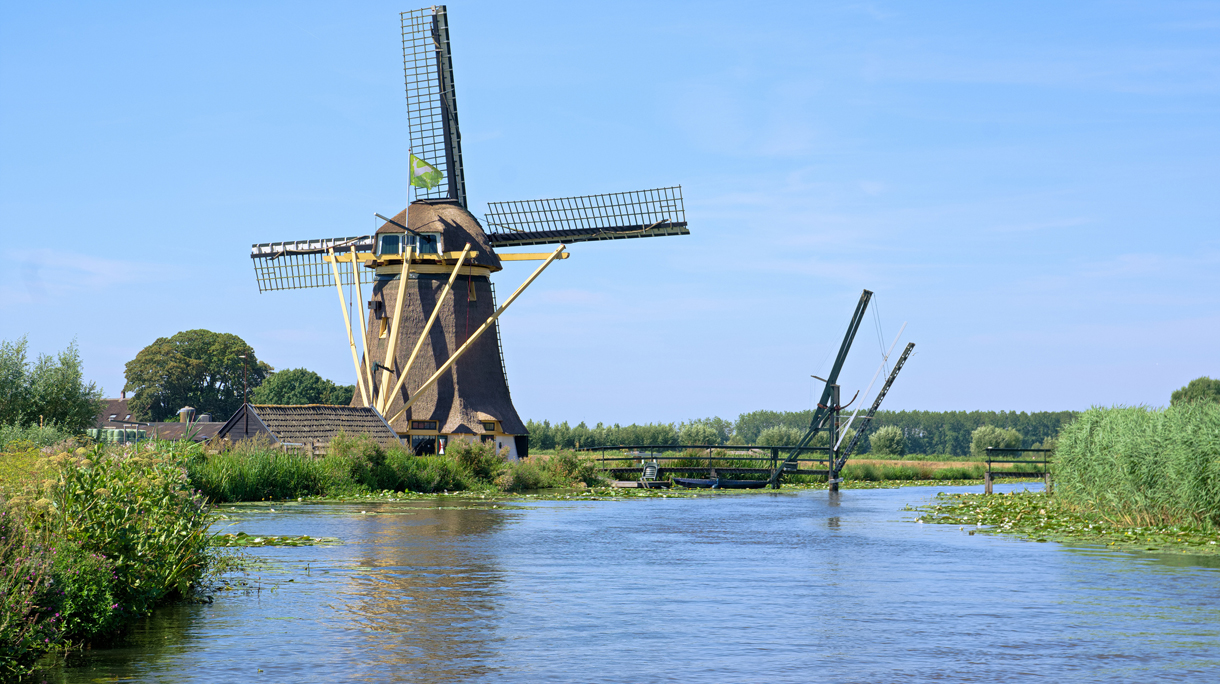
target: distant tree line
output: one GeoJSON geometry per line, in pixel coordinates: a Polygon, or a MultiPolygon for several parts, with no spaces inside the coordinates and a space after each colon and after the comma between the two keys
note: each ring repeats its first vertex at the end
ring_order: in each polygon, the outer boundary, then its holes
{"type": "MultiPolygon", "coordinates": [[[[731,445],[735,444],[794,445],[807,431],[813,411],[755,411],[742,414],[734,421],[716,417],[692,420],[684,423],[651,423],[643,425],[598,424],[591,428],[583,422],[576,424],[527,421],[532,446],[540,449],[652,444],[657,445],[697,444],[731,445]]],[[[1076,418],[1078,412],[954,411],[879,411],[869,429],[870,435],[884,430],[884,438],[877,442],[883,453],[891,454],[900,449],[906,453],[943,454],[962,456],[971,455],[976,431],[988,425],[996,431],[985,431],[985,445],[1032,448],[1054,438],[1062,427],[1076,418]]],[[[869,453],[873,439],[861,439],[856,454],[869,453]]],[[[827,438],[820,434],[814,445],[823,445],[827,438]]]]}

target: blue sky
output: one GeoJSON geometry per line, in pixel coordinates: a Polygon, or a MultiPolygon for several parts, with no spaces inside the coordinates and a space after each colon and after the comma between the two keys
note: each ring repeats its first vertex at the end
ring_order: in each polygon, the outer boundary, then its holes
{"type": "MultiPolygon", "coordinates": [[[[841,380],[849,393],[864,387],[900,324],[918,348],[885,404],[890,409],[1063,410],[1115,404],[1165,404],[1171,391],[1200,375],[1220,376],[1220,4],[1203,2],[957,3],[450,3],[449,7],[470,206],[481,217],[486,202],[683,185],[691,236],[573,246],[572,258],[549,269],[501,319],[514,402],[524,418],[624,423],[809,408],[812,374],[826,371],[862,287],[874,290],[882,328],[866,323],[841,380]]],[[[241,335],[275,368],[306,367],[346,384],[354,375],[335,295],[324,290],[258,294],[248,256],[250,243],[366,233],[405,203],[407,134],[397,13],[415,6],[380,3],[46,3],[5,3],[0,28],[0,339],[28,335],[32,351],[52,353],[77,339],[90,377],[117,396],[124,364],[155,338],[195,327],[241,335]]],[[[509,292],[533,267],[511,264],[495,280],[509,292]]]]}

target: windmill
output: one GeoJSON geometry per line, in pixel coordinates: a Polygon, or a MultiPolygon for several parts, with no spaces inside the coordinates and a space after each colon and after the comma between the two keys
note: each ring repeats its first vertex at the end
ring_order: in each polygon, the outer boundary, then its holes
{"type": "Polygon", "coordinates": [[[443,453],[447,442],[453,438],[478,439],[508,450],[510,458],[528,454],[528,432],[511,401],[497,319],[553,261],[568,258],[567,244],[689,234],[680,186],[597,195],[489,203],[482,225],[468,209],[445,5],[400,14],[411,154],[406,165],[416,199],[392,218],[374,214],[383,222],[373,235],[254,244],[251,253],[260,292],[334,286],[338,293],[357,381],[353,405],[374,407],[417,454],[443,453]],[[499,306],[490,277],[506,261],[542,261],[524,282],[499,306]],[[538,245],[559,245],[552,252],[502,253],[497,250],[538,245]],[[355,322],[349,312],[349,300],[357,310],[355,322]]]}

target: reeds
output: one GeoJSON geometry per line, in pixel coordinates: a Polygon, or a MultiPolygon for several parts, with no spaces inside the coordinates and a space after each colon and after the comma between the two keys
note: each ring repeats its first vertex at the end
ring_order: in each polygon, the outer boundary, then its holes
{"type": "Polygon", "coordinates": [[[1220,526],[1220,403],[1189,403],[1162,409],[1139,407],[1094,408],[1082,414],[1077,421],[1064,428],[1058,441],[1052,467],[1056,497],[1070,506],[1094,512],[1112,522],[1129,525],[1198,524],[1213,530],[1220,526]]]}

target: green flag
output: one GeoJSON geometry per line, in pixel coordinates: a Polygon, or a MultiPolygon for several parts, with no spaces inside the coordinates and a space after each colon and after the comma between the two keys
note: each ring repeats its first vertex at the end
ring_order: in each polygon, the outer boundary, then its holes
{"type": "Polygon", "coordinates": [[[412,154],[411,153],[410,158],[411,173],[410,184],[413,186],[427,189],[431,189],[437,186],[444,177],[444,174],[430,164],[412,154]]]}

